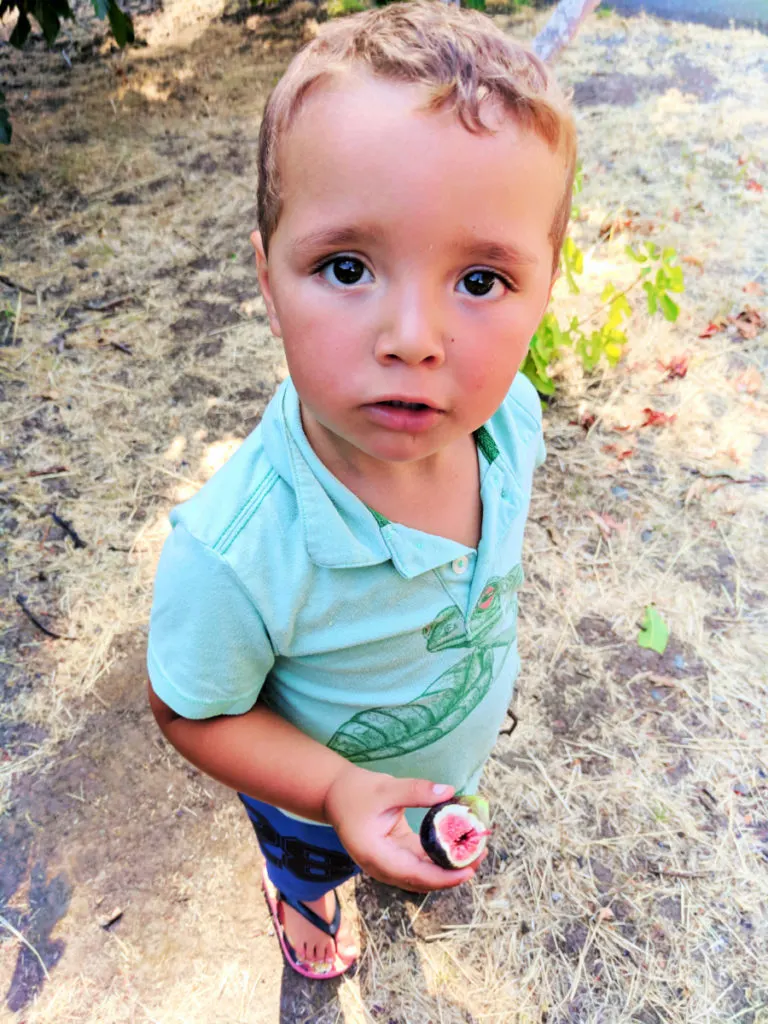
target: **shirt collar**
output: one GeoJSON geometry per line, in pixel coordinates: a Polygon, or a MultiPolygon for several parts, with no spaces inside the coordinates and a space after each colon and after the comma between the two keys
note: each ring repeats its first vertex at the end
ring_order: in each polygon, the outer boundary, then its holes
{"type": "MultiPolygon", "coordinates": [[[[261,426],[265,452],[280,477],[291,487],[295,494],[307,552],[313,563],[320,567],[341,569],[378,565],[390,560],[403,578],[413,578],[474,550],[454,541],[387,521],[374,512],[331,473],[311,448],[302,426],[298,396],[292,381],[287,377],[267,408],[261,426]]],[[[493,458],[483,473],[482,487],[485,506],[489,499],[521,506],[522,496],[509,463],[495,444],[487,426],[477,443],[485,459],[493,458]]],[[[509,508],[505,519],[515,510],[509,508]]]]}

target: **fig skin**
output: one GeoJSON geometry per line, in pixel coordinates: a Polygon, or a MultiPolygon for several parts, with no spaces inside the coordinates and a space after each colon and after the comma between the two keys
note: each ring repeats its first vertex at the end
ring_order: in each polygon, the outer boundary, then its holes
{"type": "MultiPolygon", "coordinates": [[[[489,810],[487,801],[483,798],[478,796],[469,797],[455,797],[432,806],[423,819],[420,830],[420,839],[423,848],[433,862],[444,869],[451,870],[458,870],[469,865],[457,865],[452,862],[440,844],[435,831],[434,822],[439,812],[448,807],[466,807],[487,829],[489,821],[489,810]]],[[[477,857],[481,855],[485,847],[483,842],[478,850],[477,857]]]]}

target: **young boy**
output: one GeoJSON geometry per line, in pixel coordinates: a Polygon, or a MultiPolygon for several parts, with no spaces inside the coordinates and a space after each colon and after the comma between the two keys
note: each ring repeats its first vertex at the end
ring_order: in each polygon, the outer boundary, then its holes
{"type": "Polygon", "coordinates": [[[518,668],[516,621],[522,539],[534,466],[542,459],[540,403],[533,388],[517,371],[549,298],[569,213],[575,155],[574,128],[564,100],[544,66],[481,15],[436,3],[395,4],[334,23],[295,58],[269,100],[260,135],[259,232],[253,236],[259,281],[273,332],[283,340],[290,376],[272,399],[259,426],[205,488],[170,515],[173,528],[159,563],[149,642],[150,702],[165,737],[194,764],[240,793],[267,859],[264,885],[287,960],[308,977],[332,977],[346,970],[358,955],[333,889],[360,869],[389,884],[422,892],[471,880],[478,865],[449,872],[430,862],[413,830],[424,810],[458,791],[473,792],[509,705],[518,668]]]}

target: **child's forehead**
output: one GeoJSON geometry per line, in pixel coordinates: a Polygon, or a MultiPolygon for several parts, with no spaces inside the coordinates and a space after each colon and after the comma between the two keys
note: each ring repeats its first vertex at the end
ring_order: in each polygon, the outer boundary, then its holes
{"type": "MultiPolygon", "coordinates": [[[[434,262],[456,250],[467,251],[482,241],[478,259],[494,259],[490,246],[511,251],[518,247],[528,252],[528,263],[545,264],[551,259],[550,230],[563,191],[564,163],[545,141],[510,117],[494,132],[472,132],[462,125],[452,109],[426,110],[426,88],[369,77],[365,80],[330,83],[307,101],[281,151],[282,210],[276,231],[278,246],[298,261],[326,248],[357,248],[406,257],[431,252],[434,262]]],[[[525,257],[501,255],[502,262],[521,264],[525,257]]]]}
{"type": "MultiPolygon", "coordinates": [[[[310,94],[284,139],[280,153],[280,169],[283,201],[302,200],[313,194],[323,197],[333,192],[335,184],[375,201],[378,191],[407,201],[407,189],[474,194],[482,189],[503,190],[509,187],[511,166],[525,165],[540,178],[543,166],[546,180],[551,182],[555,202],[562,194],[565,170],[564,161],[539,134],[524,125],[495,100],[489,100],[483,114],[489,130],[475,132],[466,127],[452,108],[429,109],[430,90],[422,84],[399,81],[352,69],[319,84],[310,94]]],[[[541,183],[533,180],[528,185],[538,194],[541,183]]]]}
{"type": "MultiPolygon", "coordinates": [[[[425,133],[434,130],[435,117],[442,113],[450,113],[454,124],[462,124],[458,113],[435,103],[437,92],[436,87],[417,81],[410,81],[378,73],[363,65],[349,63],[335,66],[314,81],[305,94],[284,135],[290,136],[300,125],[320,117],[326,122],[340,126],[355,112],[362,113],[368,126],[374,131],[400,119],[405,112],[414,115],[425,133]]],[[[488,95],[480,98],[478,106],[482,122],[490,132],[500,130],[507,124],[520,124],[513,112],[506,109],[498,98],[488,95]]],[[[327,145],[333,145],[333,137],[325,139],[327,145]]],[[[461,125],[470,134],[483,134],[472,131],[461,125]]]]}

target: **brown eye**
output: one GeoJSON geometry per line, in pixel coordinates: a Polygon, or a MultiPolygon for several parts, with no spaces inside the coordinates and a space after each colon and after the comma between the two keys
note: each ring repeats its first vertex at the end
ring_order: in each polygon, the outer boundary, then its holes
{"type": "Polygon", "coordinates": [[[329,260],[319,271],[326,281],[332,284],[344,286],[352,286],[364,281],[366,273],[370,278],[370,273],[364,263],[359,258],[348,256],[340,256],[329,260]]]}
{"type": "Polygon", "coordinates": [[[499,279],[497,275],[491,271],[478,269],[471,271],[461,279],[467,292],[471,295],[481,297],[490,293],[494,285],[499,279]]]}

